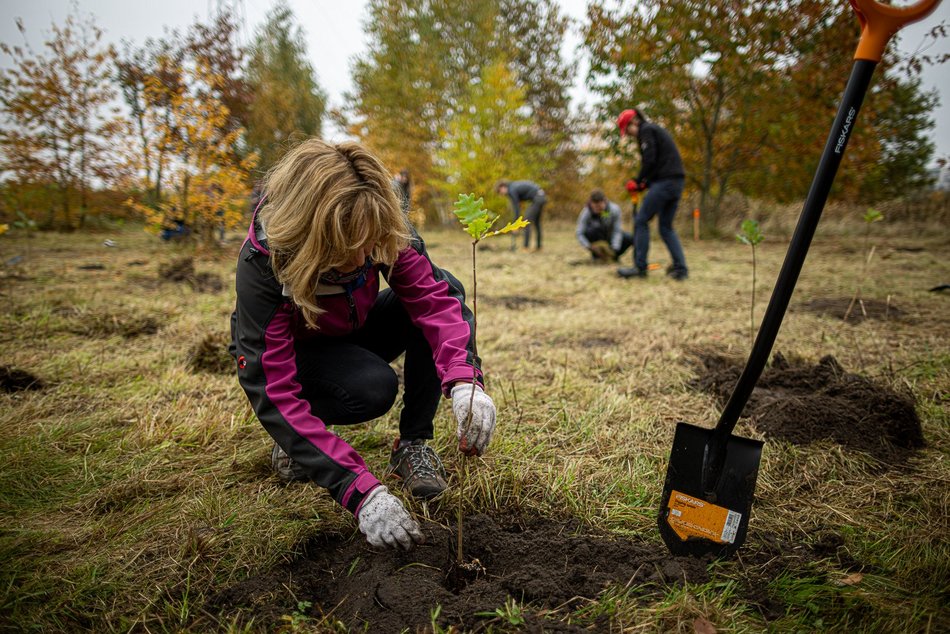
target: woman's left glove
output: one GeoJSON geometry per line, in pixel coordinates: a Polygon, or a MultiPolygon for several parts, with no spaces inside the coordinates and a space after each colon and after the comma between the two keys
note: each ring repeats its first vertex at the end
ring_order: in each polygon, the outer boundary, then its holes
{"type": "Polygon", "coordinates": [[[451,389],[453,411],[457,420],[457,434],[459,441],[459,450],[464,454],[470,456],[482,454],[489,443],[495,427],[496,415],[496,410],[492,400],[476,383],[460,383],[451,389]],[[467,420],[471,410],[471,421],[467,420]]]}

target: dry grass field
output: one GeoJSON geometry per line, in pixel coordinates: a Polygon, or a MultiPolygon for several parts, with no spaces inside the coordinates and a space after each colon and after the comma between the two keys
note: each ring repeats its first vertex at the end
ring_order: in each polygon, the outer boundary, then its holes
{"type": "MultiPolygon", "coordinates": [[[[537,588],[530,575],[485,562],[485,579],[506,591],[467,615],[458,602],[465,590],[438,588],[387,605],[379,586],[363,611],[356,596],[336,595],[332,602],[313,589],[386,565],[391,580],[406,571],[436,568],[428,550],[403,556],[366,547],[353,519],[315,485],[282,485],[270,471],[270,440],[255,419],[234,377],[226,351],[238,233],[219,251],[197,253],[192,270],[180,265],[194,250],[162,242],[135,227],[98,234],[4,235],[0,242],[0,626],[8,631],[451,631],[537,631],[726,632],[793,631],[947,632],[950,624],[950,293],[927,290],[950,281],[950,236],[943,227],[874,226],[874,257],[862,286],[863,316],[845,323],[834,311],[847,304],[860,280],[865,248],[859,219],[820,226],[774,350],[806,367],[831,354],[844,372],[866,378],[878,389],[913,398],[926,446],[898,451],[892,461],[829,437],[806,443],[771,438],[756,415],[742,419],[735,433],[766,440],[748,538],[735,560],[692,564],[670,558],[656,531],[656,516],[676,421],[713,426],[723,403],[696,385],[712,356],[741,366],[749,349],[750,251],[732,239],[694,241],[683,235],[691,277],[681,284],[656,271],[646,280],[619,280],[612,266],[594,265],[573,239],[573,225],[552,222],[545,226],[545,250],[535,253],[511,252],[507,236],[486,242],[478,251],[478,336],[488,387],[499,409],[499,430],[486,456],[464,463],[456,450],[448,401],[436,420],[436,443],[455,486],[435,504],[408,503],[433,536],[454,529],[462,476],[467,539],[484,530],[502,531],[483,557],[506,550],[506,538],[536,552],[520,552],[545,577],[544,558],[586,577],[577,597],[537,588]],[[544,529],[545,540],[527,539],[544,529]]],[[[397,411],[369,424],[338,430],[381,476],[397,426],[397,411]]],[[[425,229],[431,258],[470,285],[470,246],[460,228],[425,229]]],[[[765,227],[766,240],[759,248],[757,318],[761,316],[788,242],[765,227]]],[[[650,259],[665,268],[669,256],[655,235],[650,259]]]]}

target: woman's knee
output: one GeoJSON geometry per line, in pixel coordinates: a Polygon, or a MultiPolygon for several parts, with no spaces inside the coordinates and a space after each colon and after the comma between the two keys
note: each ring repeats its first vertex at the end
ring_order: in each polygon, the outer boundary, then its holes
{"type": "Polygon", "coordinates": [[[398,393],[399,381],[395,371],[387,364],[383,364],[366,369],[362,374],[359,386],[351,392],[351,397],[360,403],[366,420],[370,420],[384,415],[393,407],[398,393]]]}

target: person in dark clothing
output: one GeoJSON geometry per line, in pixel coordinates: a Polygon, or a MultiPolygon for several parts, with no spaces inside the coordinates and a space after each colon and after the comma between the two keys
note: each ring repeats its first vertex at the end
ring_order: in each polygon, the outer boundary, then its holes
{"type": "Polygon", "coordinates": [[[452,398],[460,452],[475,456],[486,450],[495,426],[495,406],[483,389],[480,362],[474,351],[473,314],[465,304],[462,283],[430,260],[423,241],[408,223],[381,162],[357,143],[330,144],[311,138],[289,151],[269,173],[236,265],[236,307],[231,318],[231,354],[236,360],[238,379],[261,423],[274,440],[272,466],[283,481],[310,480],[326,488],[335,501],[354,514],[370,545],[410,547],[424,539],[418,525],[400,502],[369,470],[359,453],[327,427],[360,423],[386,414],[396,401],[399,380],[389,363],[404,353],[404,394],[398,436],[390,453],[389,470],[414,497],[431,498],[447,487],[442,461],[426,441],[433,438],[433,421],[442,395],[452,398]],[[389,286],[382,290],[380,276],[389,286]]]}
{"type": "Polygon", "coordinates": [[[666,273],[675,280],[685,280],[689,275],[681,243],[673,227],[673,222],[685,182],[685,173],[679,152],[670,134],[659,126],[646,120],[641,111],[627,109],[619,115],[617,121],[621,136],[636,136],[641,156],[641,165],[638,177],[628,184],[628,189],[648,191],[634,219],[634,267],[618,269],[618,275],[625,278],[646,277],[648,268],[649,232],[649,221],[655,216],[659,216],[659,231],[673,261],[666,273]]]}
{"type": "Polygon", "coordinates": [[[598,189],[591,192],[589,199],[579,215],[576,230],[576,237],[581,246],[590,251],[595,260],[607,259],[615,261],[633,245],[633,238],[631,234],[622,230],[621,209],[619,205],[608,200],[603,191],[598,189]]]}
{"type": "MultiPolygon", "coordinates": [[[[543,208],[547,201],[544,190],[534,182],[528,181],[513,181],[501,180],[496,185],[496,192],[509,198],[512,210],[512,222],[519,217],[521,202],[530,202],[524,217],[530,224],[524,228],[524,241],[523,246],[525,250],[529,250],[532,228],[535,232],[536,238],[536,250],[540,250],[542,246],[541,219],[543,208]]],[[[512,250],[515,245],[515,239],[513,235],[512,240],[512,250]]]]}
{"type": "Polygon", "coordinates": [[[393,186],[397,193],[402,210],[408,214],[411,204],[411,184],[409,170],[403,169],[394,177],[393,186]]]}

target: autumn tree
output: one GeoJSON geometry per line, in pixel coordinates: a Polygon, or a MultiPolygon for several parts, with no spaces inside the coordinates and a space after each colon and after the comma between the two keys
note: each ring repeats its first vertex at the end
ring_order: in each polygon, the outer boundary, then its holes
{"type": "Polygon", "coordinates": [[[135,140],[132,163],[143,180],[139,189],[145,192],[145,202],[149,205],[156,205],[163,200],[163,182],[167,178],[166,169],[172,148],[172,140],[170,133],[173,114],[173,99],[184,92],[185,88],[182,70],[184,63],[185,53],[177,33],[171,30],[164,38],[148,39],[142,47],[136,47],[127,42],[116,62],[117,73],[116,78],[130,115],[131,135],[135,140]]]}
{"type": "MultiPolygon", "coordinates": [[[[795,33],[792,61],[782,71],[781,97],[784,108],[771,123],[770,141],[758,169],[750,172],[739,187],[746,192],[758,192],[780,200],[800,199],[809,186],[853,62],[854,49],[860,33],[858,23],[848,3],[805,2],[800,5],[801,23],[808,25],[795,33]]],[[[850,140],[832,195],[853,200],[871,201],[893,197],[928,184],[927,165],[934,151],[928,135],[933,127],[932,112],[936,104],[936,95],[922,90],[919,76],[923,63],[940,63],[924,55],[905,56],[893,41],[879,64],[862,107],[860,122],[850,140]]]]}
{"type": "Polygon", "coordinates": [[[107,184],[119,177],[122,164],[114,152],[123,122],[110,104],[116,94],[109,73],[114,50],[102,42],[102,32],[95,24],[92,16],[82,17],[71,12],[62,26],[54,24],[41,52],[34,51],[28,42],[23,24],[17,21],[25,42],[17,47],[0,43],[0,49],[12,59],[12,68],[0,71],[0,101],[2,105],[0,131],[0,170],[10,173],[20,186],[26,187],[33,184],[52,187],[58,200],[56,206],[51,205],[43,224],[47,227],[55,226],[57,210],[65,227],[82,226],[89,212],[89,196],[94,186],[107,184]]]}
{"type": "Polygon", "coordinates": [[[322,122],[326,107],[326,95],[319,85],[313,68],[307,60],[306,46],[303,33],[286,3],[281,2],[269,13],[266,21],[260,28],[251,47],[247,71],[248,86],[253,98],[248,110],[246,142],[260,156],[260,169],[265,171],[276,161],[287,143],[296,137],[319,136],[322,131],[322,122]]]}
{"type": "MultiPolygon", "coordinates": [[[[859,27],[848,4],[803,0],[758,0],[749,3],[732,0],[645,0],[628,9],[607,9],[602,1],[591,5],[584,43],[593,58],[588,84],[602,96],[602,117],[612,117],[624,107],[637,106],[672,131],[683,155],[689,185],[698,190],[704,219],[715,225],[726,193],[733,191],[755,196],[800,197],[807,189],[850,68],[859,27]]],[[[885,103],[884,95],[899,96],[897,86],[886,79],[893,53],[887,54],[862,116],[862,132],[852,139],[846,161],[857,165],[880,159],[882,146],[899,147],[893,140],[912,138],[921,119],[912,119],[895,128],[877,124],[874,102],[885,103]]],[[[906,93],[902,102],[909,111],[926,111],[927,102],[906,93]]],[[[835,186],[840,190],[850,189],[846,177],[835,186]]],[[[903,158],[927,150],[919,145],[903,158]]],[[[905,82],[901,90],[915,90],[905,82]]]]}
{"type": "Polygon", "coordinates": [[[169,152],[169,182],[175,194],[150,206],[130,198],[127,205],[143,214],[151,226],[157,229],[174,220],[180,220],[192,228],[204,242],[211,242],[217,230],[241,225],[249,191],[249,174],[258,159],[254,153],[240,158],[235,148],[244,132],[243,128],[229,129],[229,110],[214,95],[220,88],[217,84],[221,79],[201,64],[182,69],[182,90],[172,90],[155,76],[146,78],[146,99],[150,101],[168,100],[168,120],[155,122],[159,129],[156,143],[167,144],[169,152]]]}
{"type": "Polygon", "coordinates": [[[216,78],[213,86],[207,86],[214,98],[227,108],[227,120],[222,129],[229,131],[247,127],[249,111],[254,96],[247,82],[244,70],[245,51],[238,41],[239,27],[233,12],[218,10],[208,24],[197,21],[190,26],[182,44],[183,52],[186,58],[203,67],[216,78]]]}
{"type": "MultiPolygon", "coordinates": [[[[512,73],[502,61],[483,67],[482,75],[472,83],[448,120],[443,139],[435,155],[435,172],[434,187],[450,199],[460,192],[484,192],[490,196],[496,182],[513,174],[522,174],[543,171],[549,166],[550,158],[532,143],[534,120],[524,111],[526,91],[513,80],[512,73]]],[[[506,209],[506,200],[498,196],[493,208],[506,209]]]]}
{"type": "Polygon", "coordinates": [[[375,149],[392,168],[408,167],[421,187],[421,203],[426,204],[437,191],[426,185],[436,176],[435,156],[443,148],[446,128],[469,97],[472,83],[480,80],[486,68],[500,61],[510,69],[509,80],[524,90],[522,108],[533,123],[526,141],[530,155],[544,147],[544,155],[556,158],[542,174],[540,165],[530,166],[530,178],[540,181],[553,180],[559,160],[570,146],[567,90],[572,80],[573,66],[563,61],[560,54],[567,24],[553,0],[460,0],[370,0],[366,29],[369,36],[368,52],[357,59],[353,74],[355,90],[347,113],[351,131],[375,149]]]}

